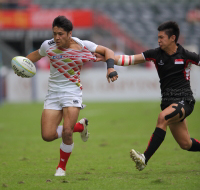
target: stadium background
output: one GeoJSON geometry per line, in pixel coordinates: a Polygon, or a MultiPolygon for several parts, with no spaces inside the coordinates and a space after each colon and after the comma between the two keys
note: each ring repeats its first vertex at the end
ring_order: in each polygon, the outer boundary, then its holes
{"type": "MultiPolygon", "coordinates": [[[[157,47],[157,26],[164,21],[171,20],[177,21],[181,30],[181,36],[179,41],[183,46],[192,51],[199,53],[200,49],[200,4],[198,0],[167,0],[163,1],[155,0],[149,0],[148,2],[141,0],[103,0],[99,1],[93,0],[56,0],[0,0],[0,78],[0,100],[10,102],[20,102],[43,101],[47,90],[49,70],[49,61],[45,58],[36,63],[37,71],[36,76],[31,79],[23,79],[16,76],[11,69],[10,63],[12,58],[18,55],[25,56],[29,53],[39,48],[44,40],[52,38],[51,24],[54,18],[59,15],[64,15],[70,19],[74,25],[73,36],[83,39],[90,40],[100,45],[106,46],[114,50],[116,54],[131,54],[140,53],[149,48],[153,48],[157,47]]],[[[111,101],[160,100],[160,92],[158,79],[156,71],[152,63],[147,63],[137,66],[126,68],[122,68],[116,67],[119,74],[119,78],[117,82],[109,85],[105,79],[106,71],[105,63],[86,63],[83,68],[81,78],[83,85],[83,97],[85,101],[111,101]]],[[[200,86],[198,82],[200,78],[199,74],[200,68],[194,66],[191,72],[191,85],[196,99],[200,100],[200,86]]]]}
{"type": "MultiPolygon", "coordinates": [[[[158,114],[160,110],[160,92],[158,79],[155,67],[151,63],[125,68],[116,68],[119,73],[119,79],[112,84],[108,84],[105,77],[106,73],[105,63],[88,63],[83,66],[81,77],[83,85],[84,102],[88,106],[80,112],[79,119],[85,117],[89,119],[89,126],[90,138],[87,143],[83,143],[78,132],[73,135],[75,146],[67,167],[67,176],[62,178],[55,178],[53,175],[59,159],[59,149],[61,138],[50,143],[44,142],[41,137],[40,122],[44,98],[46,93],[49,73],[49,61],[44,59],[36,64],[38,73],[31,79],[23,79],[15,75],[11,67],[11,59],[18,55],[26,56],[30,52],[39,48],[43,41],[52,37],[51,24],[55,16],[63,14],[73,20],[74,26],[73,36],[90,40],[113,49],[117,53],[133,54],[139,53],[148,48],[157,47],[157,26],[162,22],[173,19],[179,23],[181,31],[180,43],[191,50],[199,53],[200,47],[200,26],[198,10],[199,0],[148,0],[103,0],[99,1],[95,0],[0,0],[0,99],[2,103],[0,107],[0,189],[29,190],[60,190],[73,189],[78,190],[82,189],[93,190],[128,190],[132,189],[143,190],[199,190],[200,184],[200,165],[199,154],[181,150],[169,130],[162,145],[153,157],[144,171],[138,172],[129,156],[130,149],[134,148],[141,152],[146,148],[149,139],[155,127],[158,114]]],[[[191,85],[197,100],[194,111],[187,119],[191,137],[200,139],[199,117],[200,103],[200,89],[199,80],[200,67],[193,66],[191,77],[191,85]]]]}

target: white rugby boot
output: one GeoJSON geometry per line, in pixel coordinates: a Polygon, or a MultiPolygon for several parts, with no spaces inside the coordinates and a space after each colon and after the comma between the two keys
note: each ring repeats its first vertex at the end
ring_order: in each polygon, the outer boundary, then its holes
{"type": "Polygon", "coordinates": [[[88,140],[89,136],[88,129],[87,128],[88,124],[88,120],[85,118],[82,119],[78,122],[81,124],[83,124],[84,128],[84,129],[80,134],[82,141],[86,142],[88,140]]]}
{"type": "Polygon", "coordinates": [[[137,170],[142,171],[146,166],[145,162],[145,158],[144,154],[142,154],[138,152],[133,149],[130,151],[130,156],[132,159],[136,164],[136,169],[139,169],[137,170]]]}
{"type": "Polygon", "coordinates": [[[58,168],[57,170],[56,168],[56,174],[55,172],[54,176],[65,176],[66,174],[66,173],[62,168],[58,168]]]}

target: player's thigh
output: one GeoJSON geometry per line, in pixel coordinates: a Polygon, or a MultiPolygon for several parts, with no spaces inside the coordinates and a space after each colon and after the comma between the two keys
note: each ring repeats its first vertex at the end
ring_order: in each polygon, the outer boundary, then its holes
{"type": "Polygon", "coordinates": [[[44,135],[48,135],[55,134],[56,132],[56,130],[62,119],[63,112],[64,111],[60,110],[44,109],[42,115],[41,120],[41,124],[42,134],[44,135]]]}
{"type": "Polygon", "coordinates": [[[174,123],[175,124],[170,124],[169,127],[173,136],[177,142],[180,146],[182,148],[188,150],[191,146],[191,141],[190,136],[188,130],[186,119],[185,118],[182,122],[174,123]]]}
{"type": "Polygon", "coordinates": [[[73,130],[75,124],[76,124],[80,111],[80,107],[64,107],[63,110],[63,128],[66,129],[68,128],[69,129],[73,130]]]}
{"type": "Polygon", "coordinates": [[[160,113],[159,118],[160,120],[165,122],[166,124],[167,125],[171,125],[169,124],[180,122],[185,116],[185,112],[184,108],[179,106],[179,104],[174,103],[170,105],[166,108],[160,113]]]}

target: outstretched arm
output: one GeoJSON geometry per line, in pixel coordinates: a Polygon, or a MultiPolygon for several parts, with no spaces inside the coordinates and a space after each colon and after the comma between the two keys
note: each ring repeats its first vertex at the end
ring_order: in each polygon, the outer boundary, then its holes
{"type": "Polygon", "coordinates": [[[118,76],[117,72],[114,69],[114,52],[108,48],[107,48],[103,46],[98,45],[96,49],[95,53],[97,53],[103,56],[104,56],[105,60],[104,60],[107,64],[107,79],[110,84],[110,79],[113,83],[116,79],[117,81],[118,76]]]}
{"type": "Polygon", "coordinates": [[[143,63],[145,62],[145,58],[144,58],[143,54],[137,54],[135,55],[121,55],[115,56],[115,64],[121,66],[125,66],[134,65],[138,64],[143,63]]]}
{"type": "MultiPolygon", "coordinates": [[[[39,50],[35,50],[37,51],[32,52],[28,55],[26,57],[31,61],[34,63],[41,59],[42,57],[44,57],[39,54],[39,50]]],[[[15,72],[16,75],[17,73],[17,75],[22,77],[23,78],[20,74],[15,72]]]]}
{"type": "Polygon", "coordinates": [[[42,57],[44,57],[39,54],[39,50],[37,50],[33,52],[26,56],[26,57],[34,63],[41,59],[42,57]]]}
{"type": "Polygon", "coordinates": [[[106,61],[108,59],[110,59],[108,58],[114,59],[114,52],[110,49],[106,47],[99,45],[98,45],[95,52],[100,54],[104,56],[106,61]]]}
{"type": "MultiPolygon", "coordinates": [[[[115,65],[124,66],[134,65],[142,63],[146,62],[145,61],[144,56],[141,54],[138,54],[134,55],[120,55],[114,56],[114,63],[115,65]]],[[[103,61],[107,60],[104,58],[106,57],[97,53],[95,53],[95,55],[97,59],[96,61],[103,61]]]]}
{"type": "Polygon", "coordinates": [[[137,54],[135,55],[121,55],[115,56],[115,65],[124,66],[135,65],[140,63],[144,63],[145,61],[144,56],[141,54],[137,54]]]}

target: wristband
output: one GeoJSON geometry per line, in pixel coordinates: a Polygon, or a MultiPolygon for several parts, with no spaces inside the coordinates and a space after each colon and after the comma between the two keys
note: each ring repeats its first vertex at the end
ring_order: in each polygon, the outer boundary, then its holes
{"type": "Polygon", "coordinates": [[[114,59],[110,58],[106,60],[107,65],[107,69],[112,68],[114,68],[114,59]]]}

